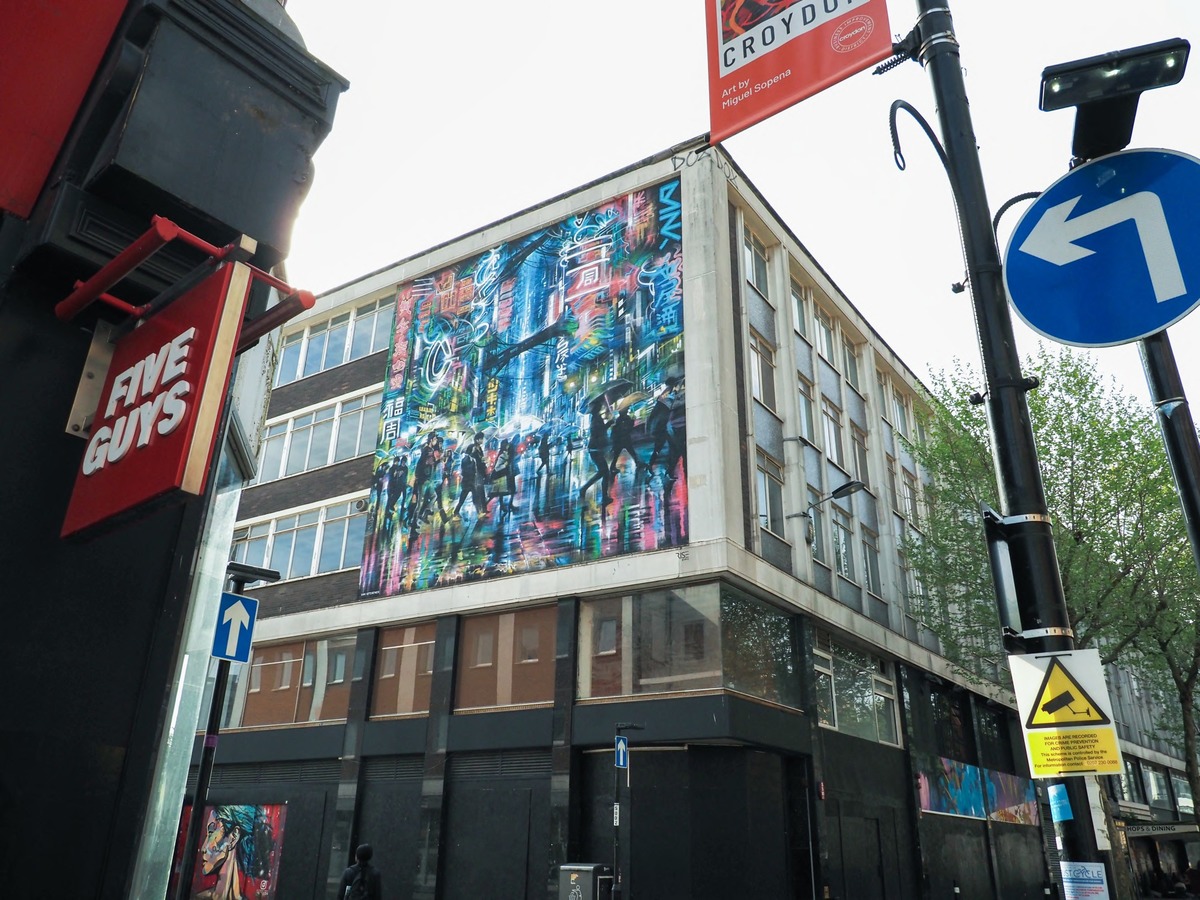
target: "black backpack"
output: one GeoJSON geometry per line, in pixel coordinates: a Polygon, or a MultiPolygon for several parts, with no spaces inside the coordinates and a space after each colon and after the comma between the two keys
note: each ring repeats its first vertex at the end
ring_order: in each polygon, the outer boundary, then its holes
{"type": "Polygon", "coordinates": [[[358,871],[346,892],[345,896],[345,900],[370,900],[371,896],[369,885],[369,871],[368,867],[362,864],[357,864],[358,871]]]}

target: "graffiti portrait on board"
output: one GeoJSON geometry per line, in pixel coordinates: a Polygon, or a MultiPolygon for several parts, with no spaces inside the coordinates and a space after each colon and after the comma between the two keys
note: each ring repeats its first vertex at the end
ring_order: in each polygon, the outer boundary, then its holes
{"type": "MultiPolygon", "coordinates": [[[[286,804],[231,804],[205,807],[205,815],[201,823],[191,886],[187,896],[196,900],[275,900],[277,896],[279,870],[287,808],[286,804]]],[[[186,806],[182,818],[168,896],[174,896],[174,884],[178,878],[191,806],[186,806]]]]}
{"type": "Polygon", "coordinates": [[[370,497],[360,589],[363,596],[387,595],[556,567],[617,555],[685,545],[688,535],[680,181],[673,180],[620,197],[398,287],[395,325],[370,497]]]}

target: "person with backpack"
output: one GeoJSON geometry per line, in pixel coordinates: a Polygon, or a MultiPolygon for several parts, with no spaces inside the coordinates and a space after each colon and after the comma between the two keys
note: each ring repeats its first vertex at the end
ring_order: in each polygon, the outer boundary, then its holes
{"type": "Polygon", "coordinates": [[[373,849],[368,843],[357,846],[355,855],[356,863],[345,869],[335,896],[337,900],[382,900],[381,876],[378,870],[368,864],[373,856],[373,849]]]}

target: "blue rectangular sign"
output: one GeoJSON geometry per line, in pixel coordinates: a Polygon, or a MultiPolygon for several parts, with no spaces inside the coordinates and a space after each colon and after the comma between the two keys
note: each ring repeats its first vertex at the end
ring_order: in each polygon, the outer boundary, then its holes
{"type": "Polygon", "coordinates": [[[614,764],[616,768],[628,769],[629,765],[629,761],[628,738],[622,735],[617,735],[615,739],[614,764]]]}
{"type": "Polygon", "coordinates": [[[258,601],[252,598],[226,592],[221,595],[211,655],[216,658],[239,662],[249,662],[253,632],[258,610],[258,601]]]}

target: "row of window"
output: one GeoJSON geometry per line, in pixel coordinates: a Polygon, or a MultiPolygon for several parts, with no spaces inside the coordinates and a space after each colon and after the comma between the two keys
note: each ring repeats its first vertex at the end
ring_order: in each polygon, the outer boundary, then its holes
{"type": "Polygon", "coordinates": [[[373,452],[376,446],[382,396],[382,391],[375,390],[301,413],[292,413],[288,417],[268,423],[265,431],[257,482],[263,483],[373,452]]]}
{"type": "Polygon", "coordinates": [[[359,566],[361,561],[367,515],[356,508],[354,501],[346,501],[276,517],[236,528],[234,532],[231,558],[235,561],[276,570],[286,579],[303,577],[359,566]]]}
{"type": "Polygon", "coordinates": [[[283,339],[275,384],[280,386],[387,348],[390,344],[394,313],[394,298],[389,297],[361,304],[351,310],[322,321],[309,324],[304,328],[286,335],[283,339]]]}
{"type": "Polygon", "coordinates": [[[1123,754],[1125,775],[1113,777],[1117,798],[1128,802],[1149,805],[1155,807],[1173,809],[1181,815],[1194,816],[1195,807],[1191,789],[1183,773],[1165,771],[1159,767],[1135,758],[1128,754],[1123,754]]]}
{"type": "MultiPolygon", "coordinates": [[[[791,276],[789,283],[794,329],[813,342],[818,352],[831,366],[840,371],[849,385],[865,396],[860,374],[861,364],[859,344],[844,330],[839,344],[839,321],[815,302],[813,288],[791,276]],[[813,326],[809,328],[810,309],[813,326]]],[[[752,357],[751,376],[753,397],[769,409],[777,412],[775,373],[775,347],[761,335],[752,330],[750,343],[752,357]]],[[[910,399],[882,370],[876,370],[877,396],[880,413],[903,437],[910,435],[910,399]]],[[[744,266],[747,284],[770,304],[767,247],[748,225],[744,230],[744,266]]],[[[837,424],[837,434],[832,434],[826,429],[827,453],[846,469],[843,445],[840,436],[841,413],[830,399],[822,398],[823,414],[837,424]]],[[[801,417],[802,435],[814,442],[813,385],[800,375],[801,417]]]]}
{"type": "MultiPolygon", "coordinates": [[[[579,609],[576,695],[579,700],[700,691],[734,691],[787,707],[802,707],[796,617],[720,585],[713,583],[584,602],[579,609]]],[[[544,606],[462,618],[459,626],[453,707],[459,713],[553,703],[557,606],[544,606]]],[[[225,727],[254,727],[344,719],[349,703],[348,679],[365,674],[365,661],[355,658],[353,636],[343,635],[255,648],[252,662],[230,692],[225,711],[225,727]]],[[[898,744],[894,682],[888,664],[873,655],[837,645],[822,636],[812,677],[816,686],[818,719],[823,726],[882,743],[898,744]]],[[[429,709],[436,625],[432,622],[381,628],[377,645],[370,716],[379,717],[427,713],[429,709]]]]}

